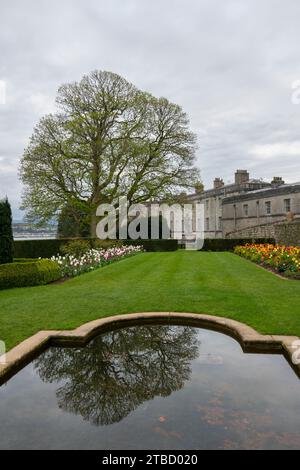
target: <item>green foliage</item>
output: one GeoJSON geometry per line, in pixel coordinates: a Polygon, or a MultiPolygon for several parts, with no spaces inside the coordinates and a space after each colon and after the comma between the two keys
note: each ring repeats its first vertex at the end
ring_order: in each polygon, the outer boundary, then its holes
{"type": "MultiPolygon", "coordinates": [[[[58,254],[63,254],[62,247],[70,242],[76,241],[78,239],[44,239],[40,240],[18,240],[14,242],[14,249],[16,258],[50,258],[58,254]]],[[[91,248],[101,249],[101,248],[105,249],[113,246],[130,244],[137,245],[142,245],[146,251],[173,251],[177,250],[178,246],[177,240],[139,240],[135,241],[129,240],[101,240],[92,238],[90,239],[80,239],[89,243],[91,248]]]]}
{"type": "Polygon", "coordinates": [[[198,182],[196,183],[194,188],[196,193],[202,193],[204,190],[204,184],[202,182],[198,182]]]}
{"type": "MultiPolygon", "coordinates": [[[[97,222],[96,209],[101,203],[111,203],[120,196],[127,196],[130,204],[157,199],[165,199],[187,188],[192,189],[199,179],[199,172],[195,166],[196,135],[191,132],[187,115],[180,107],[164,98],[157,98],[138,89],[122,77],[110,72],[95,71],[85,77],[78,83],[67,84],[60,87],[56,101],[60,112],[43,117],[37,125],[22,158],[20,173],[25,189],[23,196],[23,207],[31,220],[44,223],[63,211],[72,208],[87,215],[90,226],[90,236],[95,236],[97,222]]],[[[60,231],[63,236],[81,230],[73,220],[71,227],[62,227],[60,231]]]]}
{"type": "MultiPolygon", "coordinates": [[[[149,252],[154,252],[175,251],[179,248],[177,240],[107,240],[101,240],[93,238],[84,238],[82,239],[53,239],[31,240],[18,240],[14,242],[14,250],[16,258],[50,258],[56,255],[65,253],[63,247],[69,243],[85,241],[84,242],[89,245],[89,248],[104,249],[116,246],[131,244],[136,245],[143,245],[144,249],[149,252]]],[[[254,240],[246,239],[206,239],[202,251],[233,251],[236,246],[250,243],[274,243],[274,239],[258,239],[254,240]]]]}
{"type": "Polygon", "coordinates": [[[29,263],[34,262],[37,260],[34,258],[14,258],[13,262],[16,263],[29,263]]]}
{"type": "Polygon", "coordinates": [[[0,264],[9,263],[13,262],[13,240],[12,221],[12,217],[11,208],[7,198],[0,202],[0,264]]]}
{"type": "Polygon", "coordinates": [[[42,239],[38,240],[14,240],[14,252],[16,258],[50,258],[56,254],[60,253],[60,247],[68,242],[70,240],[58,239],[42,239]]]}
{"type": "Polygon", "coordinates": [[[76,257],[80,257],[90,250],[91,246],[91,245],[90,241],[77,239],[78,240],[73,240],[68,242],[60,247],[60,252],[65,255],[68,254],[68,255],[72,255],[76,257]]]}
{"type": "Polygon", "coordinates": [[[106,249],[113,248],[111,247],[121,246],[124,244],[122,240],[105,240],[95,239],[91,239],[91,248],[93,248],[97,250],[106,249]]]}
{"type": "Polygon", "coordinates": [[[48,284],[61,278],[61,271],[57,263],[49,260],[38,260],[38,261],[10,263],[11,264],[4,264],[0,266],[0,290],[11,288],[32,286],[48,284]]]}
{"type": "Polygon", "coordinates": [[[259,239],[205,239],[204,248],[200,251],[210,251],[215,252],[230,251],[234,251],[235,246],[242,246],[251,243],[269,243],[274,244],[276,240],[272,239],[264,239],[259,239]]]}
{"type": "Polygon", "coordinates": [[[85,238],[89,237],[90,231],[90,225],[89,216],[81,209],[73,205],[69,204],[64,207],[60,213],[58,218],[57,237],[60,238],[71,238],[76,237],[85,238]]]}

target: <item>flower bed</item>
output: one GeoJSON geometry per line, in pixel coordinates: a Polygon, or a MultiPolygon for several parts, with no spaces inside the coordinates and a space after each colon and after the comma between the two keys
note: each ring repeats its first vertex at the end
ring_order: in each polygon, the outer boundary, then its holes
{"type": "Polygon", "coordinates": [[[123,246],[119,247],[114,247],[100,250],[92,249],[88,251],[80,257],[75,257],[74,255],[68,254],[64,256],[57,255],[52,257],[51,260],[57,262],[61,269],[63,277],[74,277],[84,273],[89,272],[118,260],[134,255],[143,251],[143,247],[139,246],[123,246]]]}
{"type": "Polygon", "coordinates": [[[244,246],[237,246],[234,251],[237,254],[261,265],[269,268],[276,272],[283,274],[289,277],[300,279],[300,247],[292,246],[284,246],[268,244],[248,244],[244,246]]]}

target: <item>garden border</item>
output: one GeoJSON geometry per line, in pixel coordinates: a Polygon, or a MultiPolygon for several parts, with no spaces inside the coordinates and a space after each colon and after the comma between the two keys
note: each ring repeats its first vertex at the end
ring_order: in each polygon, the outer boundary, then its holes
{"type": "Polygon", "coordinates": [[[114,328],[120,328],[147,323],[166,323],[191,325],[221,332],[230,336],[239,342],[244,352],[249,353],[262,353],[283,354],[300,379],[300,365],[292,364],[292,357],[294,353],[293,342],[300,339],[295,336],[262,335],[252,328],[243,323],[222,317],[193,313],[167,312],[145,312],[141,313],[124,314],[106,317],[86,323],[74,330],[46,331],[41,331],[22,342],[0,358],[0,384],[5,382],[49,346],[82,346],[99,334],[114,328]]]}

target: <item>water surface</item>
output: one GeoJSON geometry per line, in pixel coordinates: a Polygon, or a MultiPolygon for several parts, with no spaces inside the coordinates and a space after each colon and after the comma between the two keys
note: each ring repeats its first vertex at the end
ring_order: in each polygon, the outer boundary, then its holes
{"type": "Polygon", "coordinates": [[[186,326],[147,326],[122,328],[97,337],[84,348],[50,348],[0,388],[1,449],[300,449],[300,381],[283,357],[279,355],[244,354],[239,344],[231,338],[219,333],[186,326]]]}

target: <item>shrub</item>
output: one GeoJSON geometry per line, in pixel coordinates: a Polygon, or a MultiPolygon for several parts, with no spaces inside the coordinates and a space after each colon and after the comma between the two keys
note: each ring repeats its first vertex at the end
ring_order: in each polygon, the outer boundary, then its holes
{"type": "Polygon", "coordinates": [[[215,252],[230,251],[234,251],[236,246],[243,246],[250,243],[260,244],[271,243],[275,243],[275,239],[205,239],[203,249],[200,251],[211,251],[215,252]]]}
{"type": "Polygon", "coordinates": [[[42,239],[38,240],[14,240],[14,254],[16,258],[49,258],[54,255],[60,252],[60,247],[67,243],[70,239],[42,239]]]}
{"type": "Polygon", "coordinates": [[[33,258],[14,258],[13,262],[16,263],[27,263],[36,262],[37,260],[33,258]]]}
{"type": "Polygon", "coordinates": [[[106,249],[115,246],[126,245],[143,246],[145,250],[150,252],[155,251],[174,251],[178,249],[178,244],[177,240],[139,240],[135,241],[131,240],[104,240],[94,239],[52,239],[30,240],[20,240],[14,241],[14,253],[16,258],[50,258],[59,254],[63,254],[61,248],[69,242],[77,240],[83,240],[89,242],[92,248],[101,249],[106,249]]]}
{"type": "Polygon", "coordinates": [[[100,250],[107,249],[115,247],[119,247],[123,245],[124,244],[122,240],[105,240],[95,239],[91,241],[91,245],[93,249],[100,250]]]}
{"type": "Polygon", "coordinates": [[[10,205],[6,197],[5,201],[0,201],[0,264],[12,263],[13,259],[13,243],[12,220],[12,214],[10,205]]]}
{"type": "Polygon", "coordinates": [[[63,254],[68,255],[72,255],[76,257],[80,257],[90,250],[91,246],[91,243],[87,240],[83,240],[79,239],[77,240],[69,241],[69,242],[65,244],[60,247],[60,252],[63,254]]]}
{"type": "Polygon", "coordinates": [[[57,236],[59,238],[88,238],[90,234],[90,222],[88,214],[81,208],[75,205],[71,204],[67,204],[62,210],[58,217],[57,236]]]}
{"type": "Polygon", "coordinates": [[[0,290],[10,288],[43,285],[57,280],[62,277],[61,270],[58,264],[50,260],[43,259],[39,260],[22,262],[16,262],[8,264],[4,264],[0,266],[0,290]]]}

